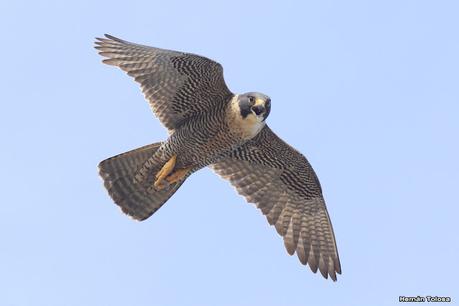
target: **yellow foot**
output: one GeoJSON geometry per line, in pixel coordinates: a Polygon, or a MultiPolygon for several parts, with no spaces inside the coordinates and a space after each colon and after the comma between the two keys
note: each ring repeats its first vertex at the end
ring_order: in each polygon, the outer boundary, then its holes
{"type": "Polygon", "coordinates": [[[187,168],[182,168],[175,171],[165,178],[166,181],[170,184],[176,183],[177,182],[181,180],[188,174],[192,167],[185,167],[187,168]]]}
{"type": "Polygon", "coordinates": [[[160,190],[166,187],[165,183],[164,185],[164,180],[174,169],[176,161],[176,155],[175,155],[171,157],[169,161],[167,161],[161,169],[156,175],[155,177],[156,179],[154,183],[154,187],[158,190],[160,190]]]}

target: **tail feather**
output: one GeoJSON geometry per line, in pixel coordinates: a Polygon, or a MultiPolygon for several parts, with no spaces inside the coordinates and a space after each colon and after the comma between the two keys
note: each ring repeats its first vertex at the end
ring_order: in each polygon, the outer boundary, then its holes
{"type": "MultiPolygon", "coordinates": [[[[147,182],[140,183],[135,180],[135,174],[156,151],[161,145],[161,143],[155,143],[126,152],[107,159],[103,161],[99,164],[99,173],[104,182],[104,185],[112,199],[122,210],[126,214],[137,220],[145,220],[155,212],[171,197],[184,181],[179,182],[159,191],[154,190],[147,182]]],[[[160,169],[163,165],[158,165],[157,167],[153,167],[152,172],[157,168],[160,169]]]]}

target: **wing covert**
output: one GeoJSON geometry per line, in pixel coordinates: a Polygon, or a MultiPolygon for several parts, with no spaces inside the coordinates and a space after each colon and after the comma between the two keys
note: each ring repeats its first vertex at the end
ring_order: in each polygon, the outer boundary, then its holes
{"type": "Polygon", "coordinates": [[[319,269],[322,275],[326,278],[330,277],[336,282],[336,273],[341,273],[340,263],[332,227],[322,194],[320,184],[314,171],[305,157],[274,134],[267,125],[253,140],[235,150],[226,158],[210,166],[216,173],[228,180],[247,201],[255,204],[267,218],[269,224],[274,225],[277,231],[284,239],[284,243],[289,254],[293,255],[296,251],[298,257],[302,264],[308,264],[314,273],[319,269]]]}
{"type": "Polygon", "coordinates": [[[95,49],[99,49],[99,54],[107,58],[102,61],[106,64],[117,66],[126,72],[138,82],[154,113],[169,130],[173,130],[182,124],[185,120],[227,101],[233,95],[226,86],[223,76],[223,69],[220,64],[207,58],[197,55],[146,46],[129,42],[106,34],[106,38],[97,38],[95,49]]]}

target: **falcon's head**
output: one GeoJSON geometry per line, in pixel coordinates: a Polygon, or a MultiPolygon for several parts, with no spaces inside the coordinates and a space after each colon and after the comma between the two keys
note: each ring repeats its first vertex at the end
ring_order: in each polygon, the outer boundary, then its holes
{"type": "Polygon", "coordinates": [[[247,119],[252,116],[256,119],[256,121],[260,122],[264,122],[268,116],[270,112],[271,106],[271,99],[267,96],[261,93],[253,92],[247,92],[249,93],[242,94],[238,96],[238,101],[240,113],[243,119],[247,119]]]}
{"type": "Polygon", "coordinates": [[[231,123],[233,128],[238,131],[243,139],[249,140],[257,135],[265,125],[265,121],[269,114],[271,108],[270,101],[271,101],[269,97],[263,94],[254,92],[247,93],[234,96],[231,102],[231,123]]]}

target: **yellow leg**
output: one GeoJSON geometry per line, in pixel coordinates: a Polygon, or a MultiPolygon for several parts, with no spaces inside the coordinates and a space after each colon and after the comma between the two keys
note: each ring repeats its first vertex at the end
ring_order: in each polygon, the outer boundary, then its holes
{"type": "Polygon", "coordinates": [[[191,169],[193,167],[188,167],[184,168],[178,169],[165,178],[168,183],[171,184],[175,183],[183,179],[188,173],[191,169]]]}
{"type": "Polygon", "coordinates": [[[156,179],[154,183],[154,187],[158,190],[160,190],[166,187],[163,181],[174,169],[176,161],[176,155],[175,155],[171,157],[169,161],[167,161],[161,169],[156,175],[155,177],[156,179]]]}

